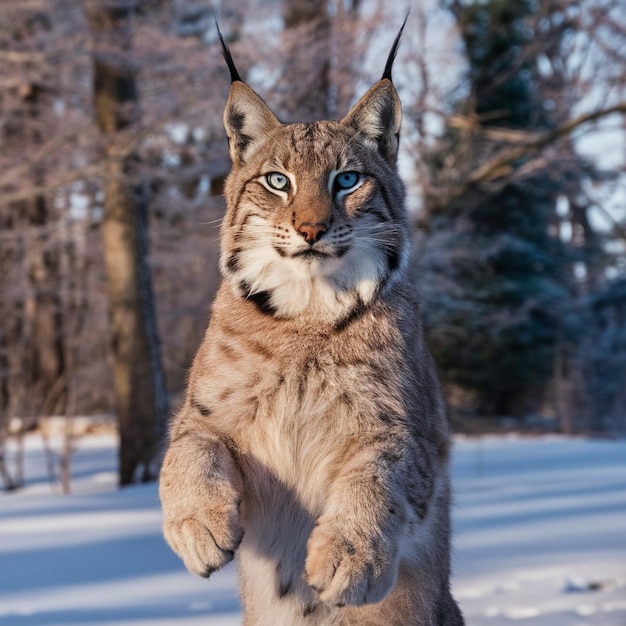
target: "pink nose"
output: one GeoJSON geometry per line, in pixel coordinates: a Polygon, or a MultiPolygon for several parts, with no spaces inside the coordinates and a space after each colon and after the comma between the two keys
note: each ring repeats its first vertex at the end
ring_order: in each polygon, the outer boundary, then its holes
{"type": "Polygon", "coordinates": [[[303,236],[307,243],[312,244],[318,241],[325,232],[327,232],[327,225],[324,223],[319,223],[313,224],[306,222],[297,227],[297,232],[302,236],[303,236]]]}

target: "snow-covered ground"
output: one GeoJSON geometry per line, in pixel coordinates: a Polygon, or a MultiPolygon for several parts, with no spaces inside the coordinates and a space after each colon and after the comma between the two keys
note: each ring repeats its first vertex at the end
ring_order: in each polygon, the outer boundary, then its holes
{"type": "MultiPolygon", "coordinates": [[[[455,449],[453,474],[455,488],[454,589],[470,626],[626,626],[626,441],[598,441],[547,439],[487,438],[480,440],[459,440],[455,449]]],[[[53,493],[47,481],[42,443],[36,438],[28,438],[27,488],[14,494],[0,494],[0,626],[233,626],[240,623],[234,567],[230,566],[207,581],[188,574],[161,539],[159,508],[155,484],[116,490],[114,437],[101,435],[80,439],[73,461],[74,493],[66,497],[53,493]]]]}
{"type": "Polygon", "coordinates": [[[490,439],[457,443],[453,472],[456,495],[455,526],[455,593],[470,625],[491,626],[510,624],[541,626],[626,626],[626,442],[553,439],[490,439]]]}

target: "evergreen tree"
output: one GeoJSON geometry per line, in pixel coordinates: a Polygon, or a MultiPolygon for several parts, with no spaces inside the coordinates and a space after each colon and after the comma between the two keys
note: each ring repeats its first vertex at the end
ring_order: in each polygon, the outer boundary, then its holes
{"type": "MultiPolygon", "coordinates": [[[[555,207],[562,187],[550,164],[538,165],[523,156],[504,170],[494,172],[489,180],[468,186],[462,197],[433,194],[426,198],[426,219],[429,231],[416,264],[416,279],[422,294],[429,339],[444,380],[473,393],[477,411],[492,414],[522,415],[539,409],[552,374],[555,349],[563,306],[572,295],[571,253],[562,242],[555,227],[555,207]]],[[[539,33],[530,26],[537,5],[527,1],[489,0],[472,4],[454,2],[450,6],[456,18],[465,46],[468,63],[469,95],[458,104],[455,125],[448,127],[437,149],[430,155],[434,188],[444,189],[451,177],[462,178],[493,154],[495,145],[504,138],[515,138],[523,132],[546,132],[556,124],[543,104],[538,81],[537,58],[542,49],[537,40],[539,33]],[[459,124],[457,119],[470,120],[470,124],[459,124]]]]}

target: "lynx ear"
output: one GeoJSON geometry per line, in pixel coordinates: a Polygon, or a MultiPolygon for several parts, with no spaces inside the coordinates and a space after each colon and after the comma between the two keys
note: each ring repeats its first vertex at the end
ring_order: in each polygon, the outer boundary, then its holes
{"type": "Polygon", "coordinates": [[[390,49],[382,77],[356,104],[341,122],[357,129],[366,138],[372,142],[380,154],[392,165],[396,163],[399,141],[402,113],[400,100],[392,80],[392,68],[397,52],[401,36],[408,18],[408,13],[390,49]]]}
{"type": "Polygon", "coordinates": [[[229,148],[231,159],[234,164],[242,163],[253,148],[255,143],[262,139],[271,129],[277,127],[280,123],[262,99],[247,85],[243,82],[238,72],[229,49],[223,37],[216,19],[216,26],[223,53],[224,58],[229,69],[231,78],[231,86],[223,117],[223,121],[229,142],[229,148]]]}
{"type": "Polygon", "coordinates": [[[226,105],[223,118],[224,125],[229,142],[229,148],[231,159],[234,164],[242,164],[253,150],[256,143],[262,140],[268,132],[280,125],[280,123],[261,98],[247,85],[240,81],[235,81],[231,85],[229,96],[226,105]]]}
{"type": "Polygon", "coordinates": [[[388,79],[384,78],[375,84],[356,104],[342,121],[342,123],[355,129],[374,146],[385,160],[393,165],[396,163],[402,114],[400,101],[393,83],[388,79]]]}

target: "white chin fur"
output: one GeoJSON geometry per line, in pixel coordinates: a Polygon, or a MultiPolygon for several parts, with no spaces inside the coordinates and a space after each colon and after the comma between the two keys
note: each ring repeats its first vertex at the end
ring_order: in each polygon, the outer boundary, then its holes
{"type": "Polygon", "coordinates": [[[378,292],[387,275],[387,267],[384,251],[365,247],[356,242],[352,249],[342,258],[307,259],[295,257],[282,257],[270,247],[252,247],[240,253],[239,262],[240,268],[230,276],[237,292],[244,297],[259,292],[271,293],[270,303],[278,317],[291,318],[305,314],[313,318],[331,322],[343,318],[356,306],[370,303],[378,292]],[[242,282],[249,288],[249,294],[241,293],[242,282]]]}

